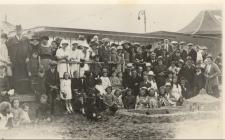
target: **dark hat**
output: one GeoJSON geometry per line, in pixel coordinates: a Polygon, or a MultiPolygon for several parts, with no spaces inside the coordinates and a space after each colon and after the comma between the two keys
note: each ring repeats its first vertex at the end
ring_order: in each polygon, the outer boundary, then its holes
{"type": "Polygon", "coordinates": [[[146,46],[146,49],[152,49],[152,44],[150,44],[146,46]]]}
{"type": "Polygon", "coordinates": [[[51,61],[50,64],[50,66],[56,66],[57,64],[57,62],[55,61],[51,61]]]}
{"type": "Polygon", "coordinates": [[[39,37],[38,36],[34,34],[34,35],[31,36],[31,40],[39,40],[39,37]]]}
{"type": "Polygon", "coordinates": [[[49,37],[47,36],[43,36],[39,39],[42,40],[49,40],[49,37]]]}
{"type": "Polygon", "coordinates": [[[22,30],[22,26],[20,25],[16,25],[16,31],[21,31],[22,30]]]}
{"type": "Polygon", "coordinates": [[[212,55],[210,54],[208,54],[206,58],[210,58],[213,59],[212,55]]]}
{"type": "Polygon", "coordinates": [[[6,33],[2,33],[1,35],[1,39],[2,38],[8,39],[8,37],[6,33]]]}
{"type": "Polygon", "coordinates": [[[61,43],[62,39],[58,37],[54,40],[58,43],[61,43]]]}

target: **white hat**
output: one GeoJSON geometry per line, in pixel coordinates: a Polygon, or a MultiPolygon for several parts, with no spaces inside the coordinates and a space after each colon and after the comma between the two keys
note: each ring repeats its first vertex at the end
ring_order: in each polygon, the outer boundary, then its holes
{"type": "Polygon", "coordinates": [[[122,40],[120,44],[122,45],[130,43],[129,42],[125,40],[123,42],[122,40]]]}
{"type": "Polygon", "coordinates": [[[133,64],[132,63],[128,63],[127,66],[128,67],[133,67],[133,64]]]}
{"type": "Polygon", "coordinates": [[[187,46],[193,46],[193,43],[188,43],[187,46]]]}
{"type": "Polygon", "coordinates": [[[136,42],[134,43],[133,44],[133,45],[138,46],[140,46],[140,43],[136,42]]]}
{"type": "Polygon", "coordinates": [[[71,45],[76,44],[78,44],[78,41],[75,40],[71,42],[71,45]]]}
{"type": "Polygon", "coordinates": [[[109,42],[111,41],[107,38],[104,38],[103,37],[102,42],[109,42]]]}
{"type": "Polygon", "coordinates": [[[179,42],[175,41],[170,42],[173,44],[177,44],[179,42]]]}
{"type": "Polygon", "coordinates": [[[146,67],[152,66],[151,65],[151,63],[146,63],[146,67]]]}
{"type": "Polygon", "coordinates": [[[139,89],[143,89],[148,90],[148,88],[144,86],[139,89]]]}
{"type": "Polygon", "coordinates": [[[171,83],[168,82],[164,85],[167,86],[171,86],[171,83]]]}
{"type": "Polygon", "coordinates": [[[116,47],[111,47],[111,50],[115,49],[116,50],[117,50],[116,47]]]}
{"type": "Polygon", "coordinates": [[[122,46],[118,46],[117,49],[118,51],[120,49],[121,50],[124,48],[122,46]]]}
{"type": "Polygon", "coordinates": [[[179,62],[183,63],[185,62],[181,59],[179,59],[179,62]]]}
{"type": "Polygon", "coordinates": [[[148,75],[155,76],[155,75],[153,71],[150,71],[149,70],[148,75]]]}
{"type": "Polygon", "coordinates": [[[61,42],[61,46],[62,44],[66,44],[69,45],[69,41],[65,40],[62,40],[61,42]]]}

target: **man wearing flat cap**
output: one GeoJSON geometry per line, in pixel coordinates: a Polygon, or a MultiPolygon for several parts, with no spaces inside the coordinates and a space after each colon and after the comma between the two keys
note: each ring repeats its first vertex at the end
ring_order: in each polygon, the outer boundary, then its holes
{"type": "Polygon", "coordinates": [[[189,43],[189,46],[190,50],[188,54],[189,57],[190,55],[194,63],[196,63],[197,59],[197,55],[196,46],[195,46],[191,43],[189,43]]]}
{"type": "MultiPolygon", "coordinates": [[[[17,85],[17,82],[20,82],[21,79],[29,81],[28,80],[28,76],[26,70],[26,64],[29,60],[29,40],[24,38],[22,38],[22,29],[21,25],[16,25],[16,35],[8,40],[7,45],[9,53],[10,60],[12,61],[12,68],[13,76],[15,84],[13,85],[17,85]]],[[[19,92],[24,92],[19,89],[19,88],[15,87],[18,93],[19,92]]]]}
{"type": "Polygon", "coordinates": [[[100,58],[100,62],[106,62],[106,63],[110,61],[110,53],[111,51],[110,46],[109,42],[110,44],[110,42],[108,38],[103,38],[102,41],[103,43],[100,47],[98,51],[100,58]]]}
{"type": "Polygon", "coordinates": [[[51,61],[50,63],[50,67],[46,72],[46,76],[45,74],[46,79],[45,81],[46,85],[46,89],[48,97],[50,104],[51,112],[52,116],[55,112],[55,100],[59,91],[59,87],[60,83],[59,74],[57,71],[57,62],[55,61],[51,61]]]}

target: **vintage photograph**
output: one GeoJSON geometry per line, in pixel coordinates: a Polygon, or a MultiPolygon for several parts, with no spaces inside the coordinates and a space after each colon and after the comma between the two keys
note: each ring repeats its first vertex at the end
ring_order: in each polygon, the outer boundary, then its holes
{"type": "Polygon", "coordinates": [[[96,140],[100,139],[117,140],[127,139],[131,140],[166,139],[223,139],[222,80],[222,15],[223,11],[221,3],[181,4],[60,4],[49,4],[0,4],[0,133],[0,139],[73,139],[96,140]]]}

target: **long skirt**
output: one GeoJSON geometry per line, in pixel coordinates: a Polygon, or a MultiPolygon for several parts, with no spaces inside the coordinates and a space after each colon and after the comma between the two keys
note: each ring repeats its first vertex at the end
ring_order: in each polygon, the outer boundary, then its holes
{"type": "Polygon", "coordinates": [[[59,73],[59,77],[62,78],[63,78],[64,73],[66,72],[70,73],[70,69],[69,64],[65,63],[58,63],[57,68],[57,69],[59,73]]]}
{"type": "Polygon", "coordinates": [[[50,65],[51,59],[43,59],[39,60],[42,62],[40,62],[42,66],[43,64],[43,66],[46,72],[50,67],[50,65]]]}
{"type": "Polygon", "coordinates": [[[79,76],[80,68],[80,64],[71,64],[70,67],[70,73],[73,78],[75,77],[74,72],[76,72],[79,76]]]}

